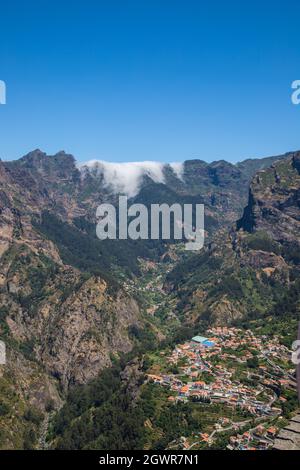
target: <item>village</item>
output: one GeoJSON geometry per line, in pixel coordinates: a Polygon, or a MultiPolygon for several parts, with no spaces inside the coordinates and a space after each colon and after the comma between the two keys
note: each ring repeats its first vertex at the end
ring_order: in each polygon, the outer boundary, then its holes
{"type": "Polygon", "coordinates": [[[251,331],[230,327],[213,327],[206,331],[207,337],[196,336],[182,344],[176,345],[171,354],[160,352],[160,374],[157,367],[148,372],[147,381],[165,387],[171,392],[167,399],[171,403],[191,401],[198,404],[218,404],[244,414],[245,418],[238,420],[220,416],[210,432],[200,432],[189,438],[181,437],[180,442],[171,443],[169,448],[179,447],[187,449],[213,445],[214,441],[220,433],[226,433],[228,440],[227,448],[231,450],[266,450],[271,448],[278,433],[280,420],[284,420],[282,410],[287,399],[283,396],[285,390],[295,390],[296,383],[291,361],[291,354],[287,347],[279,343],[278,337],[257,336],[251,331]]]}

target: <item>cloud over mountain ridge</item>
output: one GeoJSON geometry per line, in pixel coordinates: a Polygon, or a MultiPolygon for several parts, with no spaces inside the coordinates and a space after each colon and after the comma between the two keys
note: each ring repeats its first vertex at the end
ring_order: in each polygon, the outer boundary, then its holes
{"type": "Polygon", "coordinates": [[[79,167],[82,172],[88,172],[99,175],[103,175],[105,185],[117,193],[125,193],[128,197],[133,197],[138,194],[143,177],[146,176],[150,177],[155,183],[165,183],[165,175],[164,173],[167,167],[170,167],[173,171],[177,178],[182,179],[184,164],[182,163],[172,163],[168,164],[152,161],[128,162],[117,163],[98,160],[91,160],[79,166],[79,167]]]}

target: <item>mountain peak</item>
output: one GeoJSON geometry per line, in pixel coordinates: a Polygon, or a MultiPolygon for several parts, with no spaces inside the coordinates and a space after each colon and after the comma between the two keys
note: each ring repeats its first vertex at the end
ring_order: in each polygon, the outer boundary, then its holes
{"type": "Polygon", "coordinates": [[[248,232],[259,231],[265,231],[272,234],[272,237],[276,240],[290,242],[299,237],[299,213],[300,159],[300,153],[296,152],[284,159],[278,160],[269,167],[258,172],[253,178],[250,187],[248,204],[244,211],[242,218],[237,223],[237,229],[243,229],[248,232]]]}
{"type": "Polygon", "coordinates": [[[73,155],[69,154],[62,150],[53,155],[49,155],[39,149],[35,149],[27,154],[18,160],[22,163],[22,164],[37,169],[42,168],[46,169],[47,168],[52,168],[56,166],[72,168],[75,167],[75,159],[73,155]]]}
{"type": "Polygon", "coordinates": [[[35,149],[24,156],[19,160],[24,161],[29,161],[40,160],[45,157],[47,157],[47,154],[39,149],[35,149]]]}

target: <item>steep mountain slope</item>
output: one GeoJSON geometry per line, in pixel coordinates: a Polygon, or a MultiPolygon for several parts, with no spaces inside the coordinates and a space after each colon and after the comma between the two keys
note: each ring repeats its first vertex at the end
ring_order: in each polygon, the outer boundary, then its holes
{"type": "Polygon", "coordinates": [[[289,243],[298,243],[300,224],[299,204],[300,168],[300,153],[294,153],[287,160],[281,161],[266,170],[259,172],[253,180],[251,185],[248,205],[244,212],[243,216],[238,223],[238,227],[250,232],[261,230],[267,230],[275,241],[279,242],[284,245],[289,245],[289,243]]]}
{"type": "Polygon", "coordinates": [[[299,290],[299,270],[300,216],[299,193],[300,188],[299,165],[300,153],[294,153],[258,173],[251,181],[248,204],[241,218],[237,223],[236,229],[232,229],[229,235],[224,232],[219,232],[212,242],[203,253],[192,256],[170,273],[167,280],[167,287],[178,292],[181,299],[178,308],[184,310],[186,318],[190,317],[190,321],[212,321],[219,324],[229,323],[237,319],[256,318],[264,314],[280,314],[279,309],[285,304],[287,313],[290,307],[294,312],[298,312],[297,301],[299,290]]]}
{"type": "Polygon", "coordinates": [[[83,207],[76,199],[80,184],[80,174],[75,166],[73,157],[62,154],[52,158],[37,151],[18,162],[0,163],[1,192],[0,197],[0,334],[7,347],[7,364],[0,367],[0,386],[6,399],[2,399],[3,403],[0,419],[2,432],[0,446],[6,448],[20,448],[35,445],[36,434],[49,400],[55,408],[61,404],[60,390],[68,388],[73,382],[84,383],[97,375],[102,368],[110,365],[113,356],[129,351],[134,346],[128,331],[129,326],[143,324],[137,303],[114,282],[110,273],[105,274],[104,269],[111,267],[111,254],[98,268],[96,259],[92,270],[92,259],[97,247],[90,246],[86,235],[69,222],[86,213],[83,207]],[[79,243],[69,266],[66,261],[66,247],[53,241],[39,228],[45,212],[53,214],[54,221],[58,221],[61,235],[66,227],[77,237],[75,241],[70,237],[68,249],[72,253],[72,243],[79,243]],[[25,417],[37,414],[37,408],[42,414],[32,421],[25,417]],[[85,259],[82,265],[76,266],[80,255],[85,259]],[[89,251],[90,259],[85,256],[84,249],[89,251]],[[19,367],[14,367],[17,360],[19,367]]]}

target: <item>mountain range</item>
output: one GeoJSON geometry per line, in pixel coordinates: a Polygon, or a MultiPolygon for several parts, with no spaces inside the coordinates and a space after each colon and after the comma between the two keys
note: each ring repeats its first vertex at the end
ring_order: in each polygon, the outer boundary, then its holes
{"type": "Polygon", "coordinates": [[[161,164],[152,162],[117,164],[93,161],[79,166],[73,156],[61,151],[51,157],[38,149],[15,161],[0,161],[0,338],[6,343],[7,363],[0,367],[0,421],[1,425],[0,448],[43,448],[50,419],[59,419],[59,411],[75,386],[88,387],[106,370],[117,370],[116,387],[120,380],[136,394],[138,389],[139,373],[144,352],[171,338],[181,337],[212,325],[244,325],[256,320],[275,318],[274,328],[279,328],[283,318],[290,318],[293,326],[298,320],[300,283],[300,152],[259,159],[249,159],[234,165],[224,161],[209,163],[199,160],[189,160],[181,164],[161,164]],[[153,203],[204,203],[205,209],[206,245],[200,253],[192,254],[184,252],[180,244],[161,241],[98,240],[95,233],[96,209],[101,202],[117,203],[118,192],[128,195],[130,202],[139,202],[148,206],[153,203]],[[146,301],[138,288],[147,275],[152,283],[151,272],[160,277],[159,288],[168,314],[157,314],[158,300],[146,301]]]}

